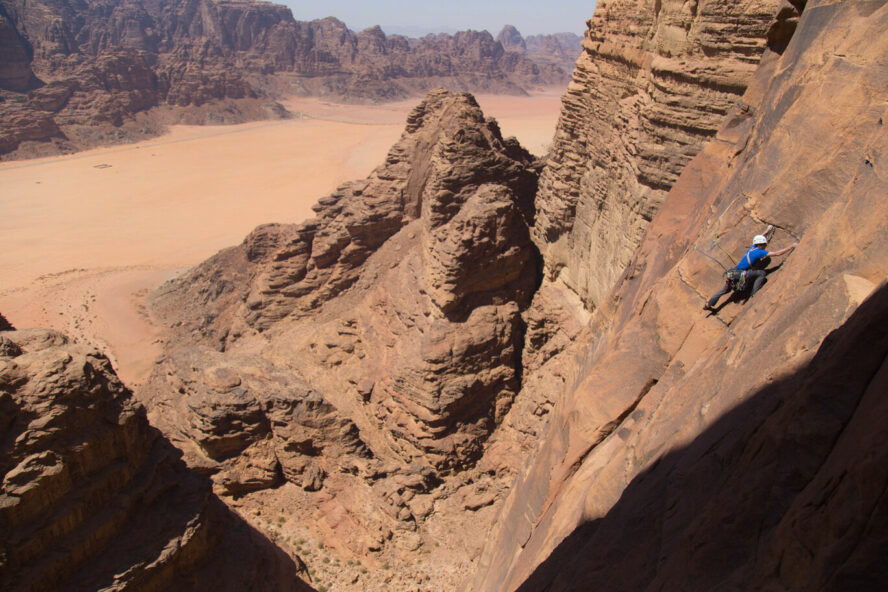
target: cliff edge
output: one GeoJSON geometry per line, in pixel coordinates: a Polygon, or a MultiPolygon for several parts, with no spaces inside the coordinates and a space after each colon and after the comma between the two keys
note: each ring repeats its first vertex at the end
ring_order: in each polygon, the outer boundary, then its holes
{"type": "Polygon", "coordinates": [[[564,381],[540,446],[512,490],[481,559],[471,590],[877,589],[885,586],[886,574],[880,563],[886,543],[886,485],[885,405],[888,304],[884,197],[888,76],[884,60],[888,9],[884,2],[808,2],[783,53],[767,52],[745,94],[709,143],[681,173],[614,287],[605,294],[585,331],[557,358],[564,381]],[[768,223],[777,227],[772,251],[799,240],[799,247],[782,262],[774,261],[765,287],[751,299],[733,297],[713,315],[700,307],[722,282],[720,268],[702,253],[726,260],[725,252],[739,254],[768,223]]]}
{"type": "MultiPolygon", "coordinates": [[[[152,295],[152,309],[169,327],[164,356],[141,393],[153,420],[228,502],[255,513],[282,504],[313,517],[299,535],[371,567],[393,591],[434,580],[437,589],[512,590],[811,588],[872,587],[886,580],[877,560],[884,545],[884,431],[885,294],[885,97],[886,2],[625,2],[602,3],[590,25],[549,159],[542,167],[480,112],[471,96],[434,90],[410,115],[404,135],[374,174],[319,200],[316,219],[297,225],[266,225],[152,295]],[[770,250],[800,243],[786,259],[773,258],[765,287],[753,297],[733,295],[713,313],[701,306],[723,282],[723,268],[769,225],[776,227],[770,250]]],[[[346,569],[323,576],[342,589],[368,590],[380,584],[346,569]]]]}
{"type": "Polygon", "coordinates": [[[599,2],[589,26],[572,80],[567,88],[550,158],[541,176],[534,237],[544,256],[546,277],[577,293],[589,311],[600,305],[628,263],[647,226],[681,171],[699,150],[714,137],[724,119],[743,94],[767,47],[779,48],[792,33],[792,22],[799,15],[791,5],[776,19],[780,0],[745,0],[741,2],[657,0],[610,0],[599,2]]]}

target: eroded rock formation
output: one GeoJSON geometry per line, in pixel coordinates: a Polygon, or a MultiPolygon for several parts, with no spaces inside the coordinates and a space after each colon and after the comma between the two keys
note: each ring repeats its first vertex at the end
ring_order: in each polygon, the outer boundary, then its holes
{"type": "MultiPolygon", "coordinates": [[[[456,529],[471,542],[453,549],[455,565],[465,564],[480,542],[483,525],[471,512],[486,509],[499,497],[512,468],[478,463],[486,442],[508,412],[519,386],[524,329],[522,317],[538,281],[538,260],[528,230],[537,171],[531,156],[512,139],[503,139],[494,121],[485,119],[472,96],[434,90],[409,116],[406,130],[385,161],[367,180],[347,184],[316,206],[317,218],[296,226],[261,226],[238,247],[224,251],[153,295],[153,310],[173,327],[166,354],[143,393],[154,421],[184,450],[189,464],[211,476],[222,493],[237,494],[289,483],[316,494],[306,511],[319,515],[348,515],[323,540],[348,556],[384,555],[403,562],[400,551],[433,547],[435,529],[456,529]],[[438,517],[435,508],[458,507],[438,517]]],[[[435,566],[431,564],[417,568],[428,575],[435,566]]]]}
{"type": "Polygon", "coordinates": [[[470,590],[881,589],[888,579],[881,565],[888,523],[885,512],[888,450],[884,442],[888,304],[886,240],[885,175],[888,74],[884,62],[888,9],[884,2],[810,2],[783,54],[768,53],[745,94],[711,142],[682,172],[625,271],[574,343],[556,358],[571,377],[555,398],[551,421],[532,460],[509,494],[470,590]],[[799,245],[752,299],[733,298],[713,316],[701,310],[702,303],[721,282],[721,270],[699,251],[723,258],[713,239],[729,252],[740,252],[769,222],[778,227],[772,250],[799,240],[799,245]]]}
{"type": "Polygon", "coordinates": [[[168,589],[223,590],[311,590],[297,578],[295,562],[227,509],[211,492],[208,481],[190,472],[180,460],[180,453],[148,423],[143,410],[115,375],[108,360],[89,348],[69,343],[63,335],[46,330],[0,331],[0,530],[0,586],[7,591],[72,590],[164,590],[168,589]]]}
{"type": "MultiPolygon", "coordinates": [[[[311,518],[311,536],[376,568],[396,567],[384,584],[395,590],[433,578],[438,589],[456,589],[484,544],[469,590],[697,589],[883,587],[885,534],[885,412],[886,226],[884,200],[887,5],[882,0],[798,4],[626,2],[598,6],[534,202],[538,165],[486,120],[469,97],[434,91],[411,115],[403,137],[369,179],[344,186],[316,206],[317,218],[300,225],[266,225],[153,295],[153,310],[171,327],[165,354],[142,393],[153,417],[189,461],[244,510],[267,508],[278,495],[311,518]],[[732,298],[713,316],[700,307],[722,281],[722,270],[702,253],[740,252],[769,223],[777,227],[772,249],[801,242],[753,299],[732,298]]],[[[339,587],[376,590],[360,577],[339,587]]]]}
{"type": "Polygon", "coordinates": [[[532,35],[524,38],[518,30],[512,25],[506,25],[496,37],[506,51],[525,55],[537,64],[553,64],[568,72],[572,72],[576,61],[582,50],[583,37],[572,33],[561,33],[532,35]]]}
{"type": "Polygon", "coordinates": [[[232,123],[251,119],[287,116],[285,109],[267,97],[279,93],[316,95],[351,101],[392,100],[426,92],[435,87],[519,94],[531,86],[561,84],[568,78],[565,70],[551,62],[536,63],[522,54],[506,51],[488,32],[467,31],[451,35],[433,35],[417,40],[385,35],[378,26],[355,34],[334,17],[308,22],[295,21],[288,8],[264,2],[188,0],[156,3],[134,0],[81,3],[63,1],[22,3],[0,1],[0,106],[0,155],[14,153],[21,156],[131,140],[156,134],[168,123],[232,123]]]}
{"type": "MultiPolygon", "coordinates": [[[[590,310],[599,305],[627,265],[648,224],[684,166],[713,137],[729,110],[738,103],[771,37],[781,37],[772,31],[780,0],[751,0],[740,2],[659,0],[599,1],[583,44],[583,51],[566,94],[549,161],[541,177],[534,236],[544,255],[547,278],[563,282],[582,298],[590,310]]],[[[780,35],[792,34],[789,25],[780,35]]]]}

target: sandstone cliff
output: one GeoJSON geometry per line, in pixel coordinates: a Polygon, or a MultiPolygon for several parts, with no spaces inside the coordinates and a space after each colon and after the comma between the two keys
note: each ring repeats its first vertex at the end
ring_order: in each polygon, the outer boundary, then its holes
{"type": "MultiPolygon", "coordinates": [[[[888,580],[882,562],[886,541],[886,373],[888,302],[886,241],[885,166],[888,77],[885,61],[888,8],[884,2],[808,2],[791,42],[766,55],[747,91],[705,149],[682,172],[612,290],[607,276],[619,274],[622,264],[598,270],[601,295],[591,299],[598,307],[585,331],[554,361],[549,386],[560,384],[547,430],[528,466],[512,490],[481,559],[471,590],[882,589],[888,580]],[[772,246],[775,250],[798,240],[799,246],[769,277],[764,289],[749,300],[732,298],[711,316],[700,306],[721,282],[721,270],[699,251],[725,258],[713,242],[736,254],[768,223],[779,227],[772,246]]],[[[578,195],[577,222],[586,206],[578,195]]],[[[608,210],[610,203],[591,203],[593,209],[608,210]]],[[[791,18],[795,7],[786,7],[780,16],[791,18]]]]}
{"type": "Polygon", "coordinates": [[[567,72],[573,72],[576,60],[583,50],[582,45],[583,37],[572,33],[561,33],[532,35],[524,38],[518,30],[512,25],[506,25],[495,38],[503,47],[507,51],[525,55],[534,62],[541,65],[555,65],[567,72]]]}
{"type": "Polygon", "coordinates": [[[0,530],[0,587],[9,591],[75,590],[311,590],[298,579],[294,561],[234,515],[211,492],[208,482],[185,469],[179,454],[145,419],[144,411],[112,372],[109,361],[93,350],[69,343],[63,335],[44,330],[0,331],[0,530]]]}
{"type": "Polygon", "coordinates": [[[543,251],[547,278],[557,279],[579,295],[590,309],[599,306],[630,259],[646,227],[684,166],[715,134],[727,112],[739,101],[768,42],[777,46],[791,30],[776,32],[775,19],[780,0],[747,0],[742,2],[657,0],[599,1],[583,44],[584,49],[564,98],[550,159],[541,177],[534,236],[543,251]]]}
{"type": "Polygon", "coordinates": [[[410,39],[397,35],[387,36],[378,26],[356,33],[348,30],[345,24],[333,18],[299,24],[311,30],[311,42],[295,56],[293,65],[286,68],[290,75],[280,77],[285,90],[302,94],[323,95],[349,101],[388,100],[422,94],[438,86],[459,91],[523,94],[529,89],[539,86],[562,85],[569,77],[568,71],[550,62],[534,60],[520,52],[509,51],[487,31],[468,30],[452,34],[434,34],[418,39],[410,39]],[[325,71],[317,72],[313,68],[320,58],[325,63],[325,71]]]}
{"type": "Polygon", "coordinates": [[[192,0],[161,2],[103,0],[89,3],[38,0],[26,3],[2,0],[0,4],[0,118],[5,122],[0,132],[0,155],[27,156],[126,141],[157,134],[169,123],[232,123],[253,119],[287,116],[283,108],[268,97],[283,93],[319,95],[348,101],[391,100],[421,93],[438,86],[489,92],[524,93],[527,87],[564,83],[567,72],[548,61],[538,64],[521,54],[507,51],[487,32],[470,31],[415,40],[385,35],[378,26],[355,34],[334,17],[310,22],[296,21],[286,7],[263,2],[192,0]]]}
{"type": "MultiPolygon", "coordinates": [[[[567,95],[552,154],[536,187],[538,166],[514,142],[503,139],[469,97],[434,91],[411,115],[404,135],[374,174],[319,201],[316,219],[297,226],[266,225],[152,296],[154,310],[171,327],[164,354],[142,396],[160,427],[242,512],[266,511],[280,502],[312,517],[302,535],[373,567],[390,590],[434,580],[436,589],[455,589],[484,545],[469,590],[872,588],[883,584],[885,458],[883,409],[886,301],[884,136],[886,6],[882,0],[808,4],[624,2],[600,3],[567,95]],[[752,300],[732,298],[711,316],[700,305],[721,284],[721,269],[705,256],[739,252],[769,223],[777,226],[772,248],[801,243],[752,300]]],[[[336,582],[338,589],[371,590],[381,585],[357,575],[336,582]]]]}
{"type": "Polygon", "coordinates": [[[279,487],[317,521],[307,537],[377,567],[394,563],[399,585],[431,578],[443,589],[455,587],[479,547],[497,499],[514,473],[512,466],[478,462],[489,438],[502,422],[520,386],[524,323],[521,317],[538,282],[538,260],[528,230],[537,171],[530,155],[512,139],[503,139],[494,121],[485,119],[472,96],[432,91],[409,116],[406,130],[385,161],[368,179],[346,185],[316,205],[317,218],[296,226],[260,226],[238,247],[226,250],[155,293],[152,309],[172,327],[165,355],[142,394],[151,417],[184,451],[191,466],[211,476],[222,494],[241,495],[279,487]],[[412,559],[440,546],[448,547],[419,565],[412,559]]]}

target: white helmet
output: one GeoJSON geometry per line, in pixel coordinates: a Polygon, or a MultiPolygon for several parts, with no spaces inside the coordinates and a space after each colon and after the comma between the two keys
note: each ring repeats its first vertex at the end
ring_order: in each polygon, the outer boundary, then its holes
{"type": "Polygon", "coordinates": [[[763,235],[756,235],[753,239],[752,244],[755,245],[766,245],[768,242],[767,238],[763,235]]]}

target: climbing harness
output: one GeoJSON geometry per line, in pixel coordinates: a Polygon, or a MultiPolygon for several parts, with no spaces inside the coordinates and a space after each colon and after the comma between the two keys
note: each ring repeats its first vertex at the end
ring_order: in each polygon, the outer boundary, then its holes
{"type": "Polygon", "coordinates": [[[735,269],[726,270],[725,274],[724,274],[726,281],[734,292],[741,292],[746,289],[747,271],[743,271],[735,269]]]}
{"type": "Polygon", "coordinates": [[[719,260],[695,246],[694,249],[706,257],[717,263],[724,271],[725,280],[732,290],[736,292],[743,292],[746,288],[747,272],[728,268],[719,260]]]}

